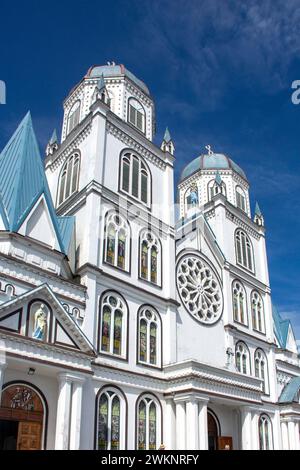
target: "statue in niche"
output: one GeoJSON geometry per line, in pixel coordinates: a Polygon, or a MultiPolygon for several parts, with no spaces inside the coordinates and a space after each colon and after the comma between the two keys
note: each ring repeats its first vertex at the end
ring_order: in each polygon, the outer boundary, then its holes
{"type": "Polygon", "coordinates": [[[198,196],[198,191],[196,186],[191,188],[191,191],[187,199],[187,203],[189,207],[193,207],[197,206],[199,201],[198,196]]]}
{"type": "Polygon", "coordinates": [[[42,304],[40,306],[35,313],[34,318],[34,325],[32,337],[36,339],[43,340],[45,340],[46,336],[47,322],[47,314],[44,309],[46,305],[42,304]]]}

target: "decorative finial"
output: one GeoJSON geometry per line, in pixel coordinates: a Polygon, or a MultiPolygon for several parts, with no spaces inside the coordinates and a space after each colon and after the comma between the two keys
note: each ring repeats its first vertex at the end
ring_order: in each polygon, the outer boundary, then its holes
{"type": "Polygon", "coordinates": [[[212,155],[214,152],[212,150],[211,145],[206,145],[205,147],[208,152],[208,155],[212,155]]]}
{"type": "Polygon", "coordinates": [[[255,209],[254,222],[259,226],[264,226],[264,218],[259,206],[257,202],[256,201],[255,209]]]}

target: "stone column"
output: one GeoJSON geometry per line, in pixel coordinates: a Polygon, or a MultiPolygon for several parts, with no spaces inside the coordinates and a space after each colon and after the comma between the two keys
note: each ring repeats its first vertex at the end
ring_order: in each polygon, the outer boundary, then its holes
{"type": "Polygon", "coordinates": [[[72,393],[71,414],[70,437],[69,442],[69,446],[70,450],[80,450],[80,434],[81,420],[82,398],[82,390],[85,379],[77,377],[79,378],[73,378],[72,383],[72,393]]]}
{"type": "Polygon", "coordinates": [[[199,428],[198,405],[198,401],[192,396],[186,403],[186,450],[199,450],[199,428]]]}
{"type": "Polygon", "coordinates": [[[184,400],[178,401],[175,400],[176,406],[176,449],[179,450],[185,450],[186,448],[186,415],[185,402],[184,400]]]}
{"type": "Polygon", "coordinates": [[[175,417],[175,407],[173,399],[167,399],[166,402],[165,410],[164,431],[163,443],[165,444],[166,448],[166,450],[174,450],[175,448],[175,426],[176,422],[175,417]]]}
{"type": "Polygon", "coordinates": [[[208,429],[207,422],[208,424],[207,417],[207,408],[208,400],[202,399],[198,399],[199,417],[198,421],[199,423],[199,449],[202,450],[208,450],[208,429]]]}
{"type": "Polygon", "coordinates": [[[297,421],[294,422],[295,430],[295,450],[300,450],[300,445],[299,428],[299,422],[297,421]]]}
{"type": "Polygon", "coordinates": [[[252,443],[251,440],[251,430],[252,418],[251,411],[252,410],[247,407],[242,407],[241,410],[241,416],[242,436],[242,450],[251,450],[252,443]]]}
{"type": "Polygon", "coordinates": [[[289,421],[288,423],[288,427],[289,443],[289,448],[290,450],[294,450],[296,449],[295,442],[295,424],[293,421],[289,421]]]}
{"type": "Polygon", "coordinates": [[[253,410],[252,413],[252,420],[251,425],[252,423],[251,429],[252,433],[251,440],[251,450],[259,450],[259,438],[258,425],[259,417],[253,410]]]}
{"type": "Polygon", "coordinates": [[[2,389],[4,382],[4,376],[5,370],[7,366],[6,362],[5,343],[4,341],[0,340],[0,405],[1,403],[1,399],[2,389]]]}
{"type": "Polygon", "coordinates": [[[71,400],[72,386],[72,382],[70,377],[66,373],[62,373],[58,375],[59,387],[58,395],[57,412],[56,425],[55,448],[57,450],[69,450],[69,440],[70,418],[71,400]]]}
{"type": "Polygon", "coordinates": [[[281,427],[282,441],[283,450],[289,450],[289,441],[288,430],[288,426],[286,421],[282,421],[281,423],[281,427]]]}

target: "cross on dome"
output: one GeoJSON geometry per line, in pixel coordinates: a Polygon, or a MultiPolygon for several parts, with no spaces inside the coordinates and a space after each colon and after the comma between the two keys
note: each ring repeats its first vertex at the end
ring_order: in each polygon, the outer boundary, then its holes
{"type": "Polygon", "coordinates": [[[212,155],[214,153],[211,147],[211,145],[206,145],[205,148],[207,149],[208,153],[208,155],[212,155]]]}

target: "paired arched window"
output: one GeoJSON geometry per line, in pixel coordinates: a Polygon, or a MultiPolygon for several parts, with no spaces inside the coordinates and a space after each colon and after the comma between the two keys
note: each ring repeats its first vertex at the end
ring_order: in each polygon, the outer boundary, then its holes
{"type": "Polygon", "coordinates": [[[246,295],[245,290],[241,282],[237,281],[234,281],[232,285],[233,305],[233,316],[234,320],[242,324],[247,325],[248,323],[247,311],[246,302],[246,295]]]}
{"type": "Polygon", "coordinates": [[[130,228],[128,223],[125,218],[115,211],[106,213],[105,228],[105,241],[104,258],[105,262],[123,270],[128,271],[129,267],[130,255],[129,251],[130,243],[130,228]]]}
{"type": "Polygon", "coordinates": [[[239,372],[243,374],[250,375],[250,354],[248,348],[245,343],[244,343],[240,341],[236,344],[236,349],[235,353],[236,359],[236,367],[239,372]]]}
{"type": "Polygon", "coordinates": [[[62,203],[78,190],[79,174],[80,156],[78,152],[75,152],[65,163],[62,169],[60,176],[58,191],[58,205],[62,204],[62,203]]]}
{"type": "Polygon", "coordinates": [[[150,306],[146,306],[141,308],[138,315],[138,362],[145,364],[156,366],[161,366],[161,321],[158,313],[150,306]]]}
{"type": "Polygon", "coordinates": [[[258,348],[255,352],[254,356],[254,360],[255,376],[258,378],[262,380],[262,389],[263,393],[268,394],[269,390],[268,371],[267,358],[263,350],[258,348]]]}
{"type": "Polygon", "coordinates": [[[109,291],[102,296],[100,307],[100,335],[99,348],[100,352],[118,356],[126,359],[127,349],[127,325],[128,309],[125,301],[116,291],[109,291]]]}
{"type": "Polygon", "coordinates": [[[236,201],[237,207],[246,212],[246,198],[244,190],[239,186],[237,186],[236,189],[236,201]]]}
{"type": "Polygon", "coordinates": [[[150,395],[144,395],[137,401],[137,450],[157,450],[161,443],[161,410],[160,405],[158,401],[154,396],[150,395]]]}
{"type": "Polygon", "coordinates": [[[252,323],[252,327],[256,330],[263,333],[265,332],[264,317],[264,312],[263,301],[261,296],[257,291],[253,291],[251,294],[251,301],[252,323]]]}
{"type": "Polygon", "coordinates": [[[126,403],[122,394],[116,388],[107,387],[101,391],[98,397],[97,410],[98,410],[97,417],[98,415],[96,441],[96,448],[99,450],[120,450],[125,449],[125,440],[126,430],[125,426],[126,418],[126,403]]]}
{"type": "Polygon", "coordinates": [[[127,152],[121,156],[121,190],[125,192],[134,198],[139,200],[147,205],[150,205],[151,199],[151,178],[150,173],[146,165],[141,158],[134,154],[129,152],[127,152]]]}
{"type": "Polygon", "coordinates": [[[142,132],[145,133],[145,111],[143,107],[140,102],[135,99],[131,98],[128,102],[128,121],[134,126],[142,132]]]}
{"type": "Polygon", "coordinates": [[[262,414],[259,419],[259,444],[260,450],[272,450],[273,448],[272,424],[269,416],[265,414],[262,414]]]}
{"type": "Polygon", "coordinates": [[[161,284],[161,246],[159,241],[157,237],[151,232],[147,230],[143,230],[140,236],[140,277],[145,280],[151,282],[155,284],[161,284]]]}
{"type": "Polygon", "coordinates": [[[254,270],[252,245],[250,240],[247,234],[243,230],[239,229],[235,232],[235,237],[236,253],[237,263],[248,269],[252,272],[254,270]]]}
{"type": "Polygon", "coordinates": [[[210,201],[214,196],[215,196],[219,194],[224,194],[222,195],[226,196],[226,185],[224,181],[218,182],[214,179],[215,180],[211,180],[208,185],[208,196],[210,201]]]}
{"type": "Polygon", "coordinates": [[[68,134],[76,127],[79,122],[80,118],[80,101],[76,101],[73,105],[69,112],[67,124],[67,134],[68,134]]]}

